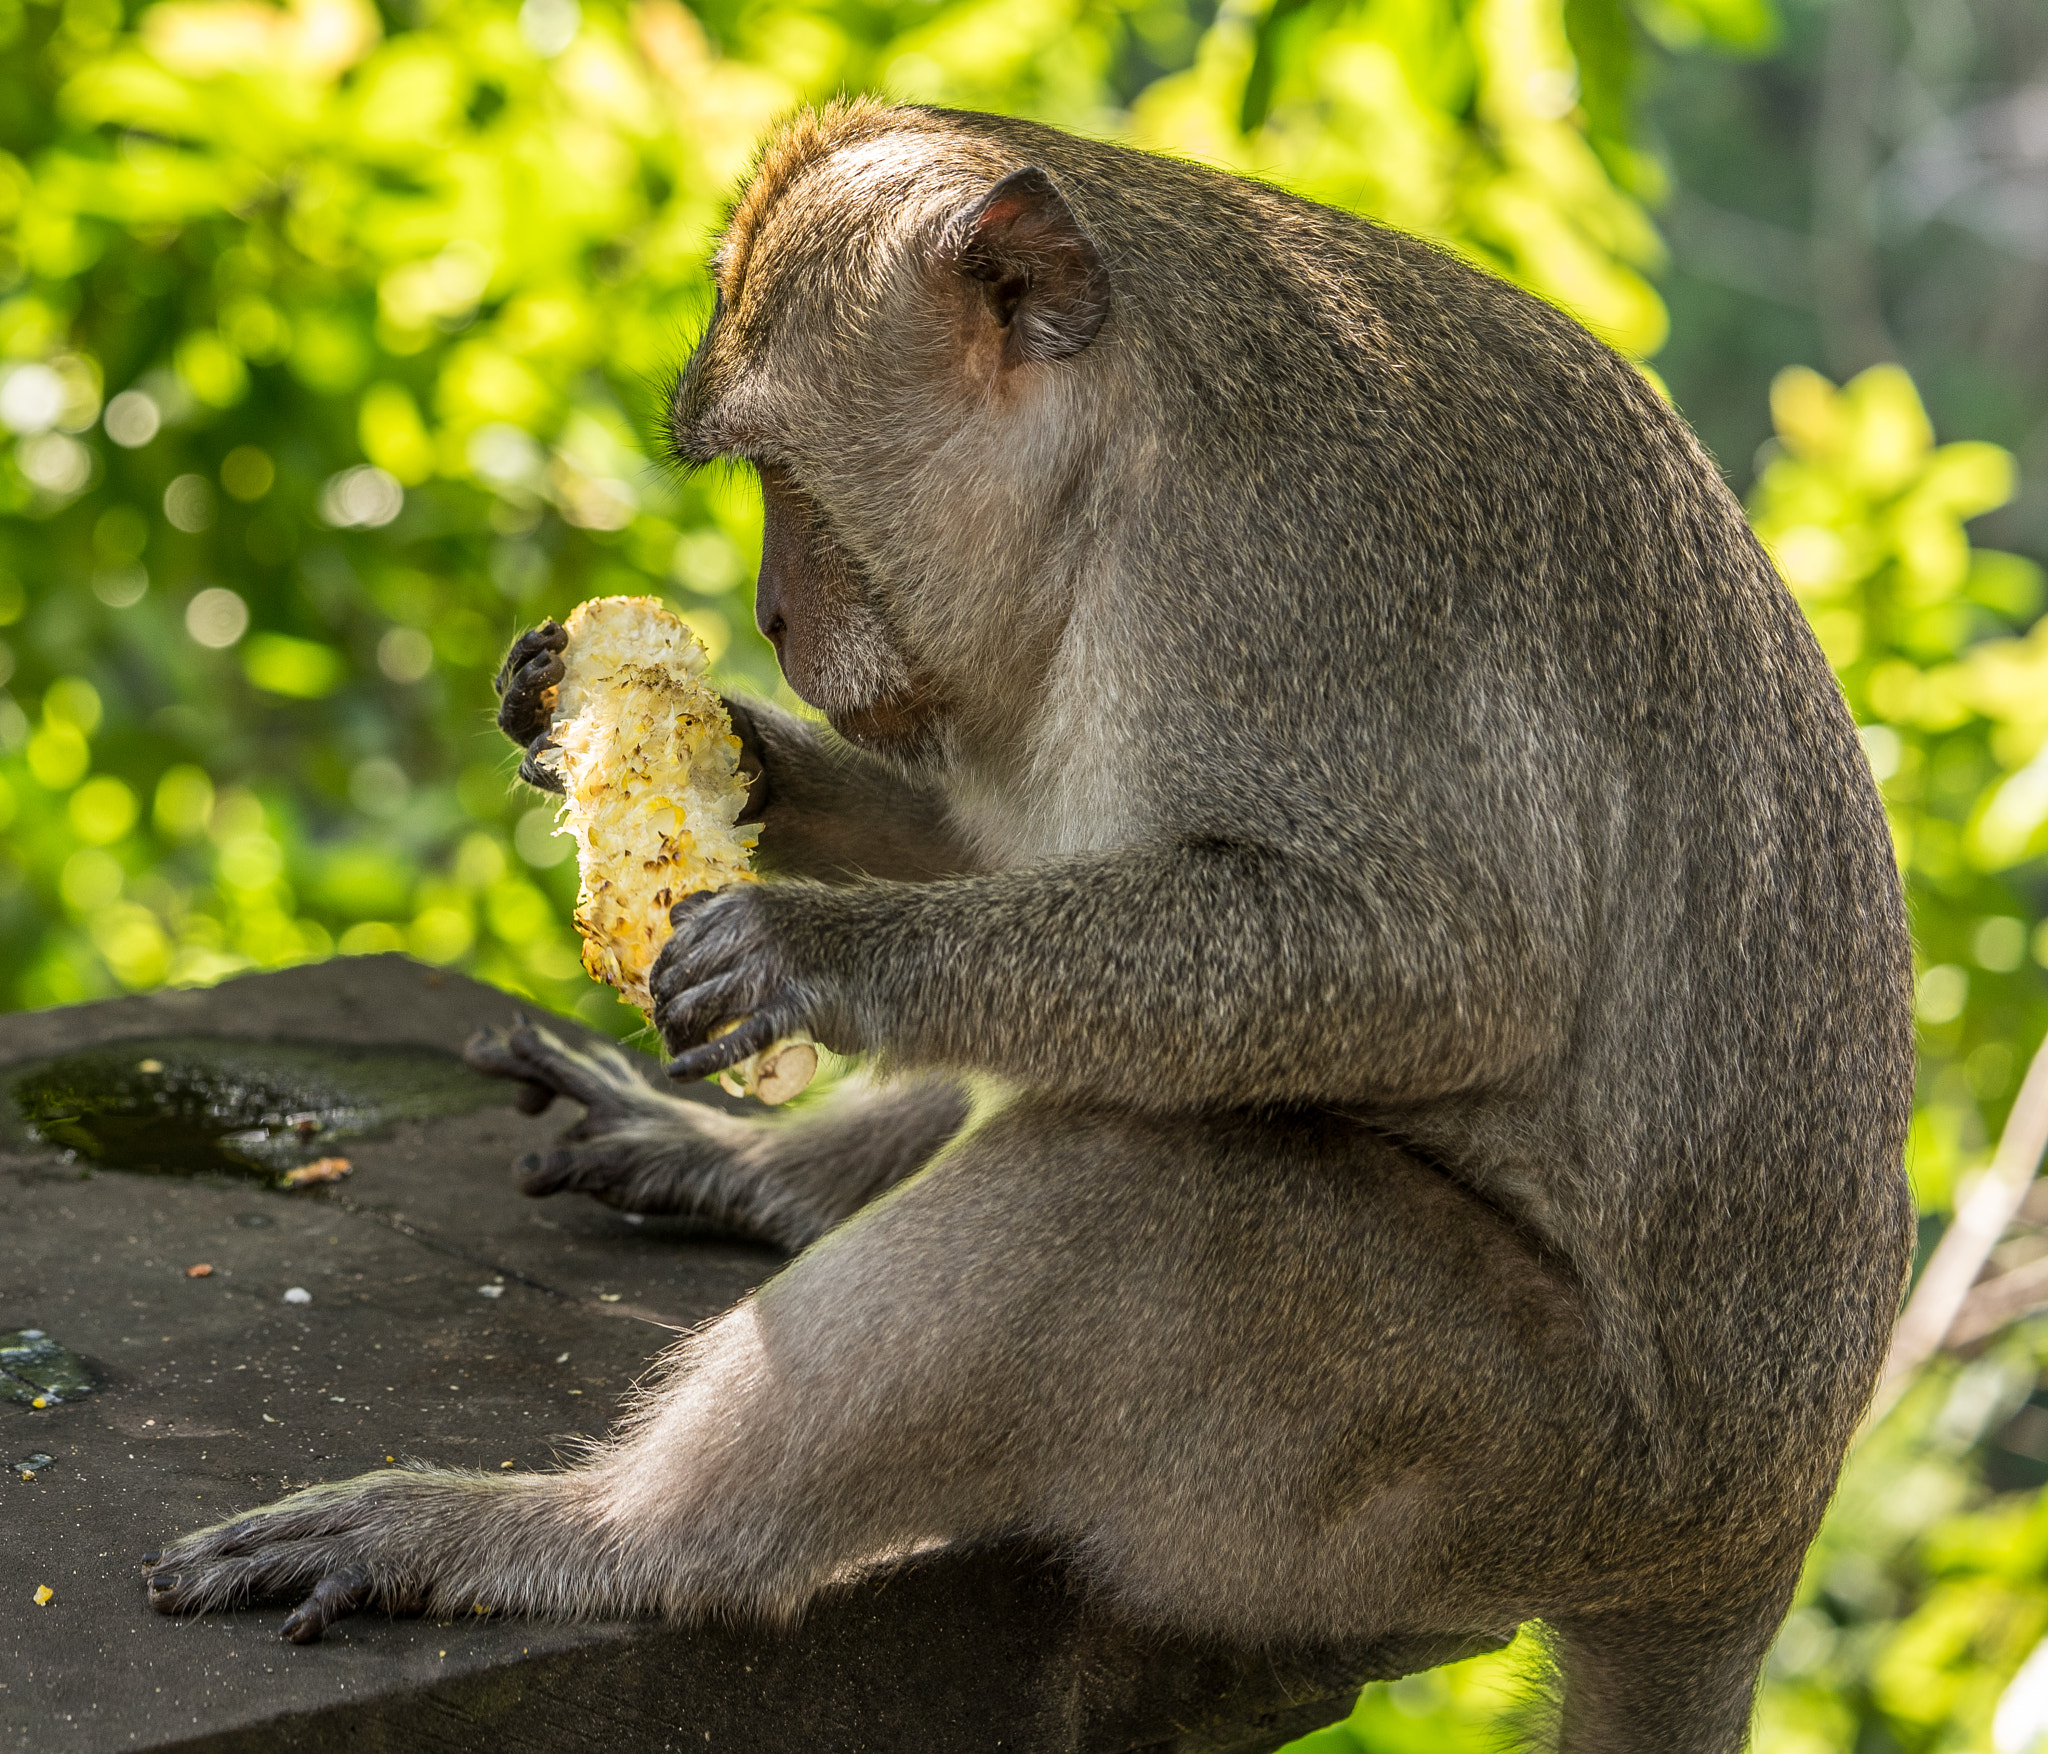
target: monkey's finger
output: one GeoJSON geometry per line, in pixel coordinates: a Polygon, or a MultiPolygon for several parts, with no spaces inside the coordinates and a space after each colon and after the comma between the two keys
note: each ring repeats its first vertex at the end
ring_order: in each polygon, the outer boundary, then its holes
{"type": "Polygon", "coordinates": [[[679,899],[670,907],[670,922],[672,927],[681,927],[689,916],[729,892],[709,889],[690,892],[679,899]]]}
{"type": "Polygon", "coordinates": [[[684,989],[657,1009],[654,1020],[658,1031],[671,1051],[680,1052],[704,1042],[721,1023],[743,1018],[756,1009],[760,995],[750,990],[752,984],[737,974],[727,974],[684,989]]]}
{"type": "Polygon", "coordinates": [[[546,652],[514,674],[502,692],[497,721],[500,730],[515,742],[528,744],[547,729],[553,713],[548,694],[562,680],[565,670],[562,658],[546,652]]]}
{"type": "Polygon", "coordinates": [[[288,1641],[299,1644],[317,1642],[329,1625],[368,1604],[374,1595],[374,1588],[367,1572],[353,1567],[320,1579],[310,1594],[286,1620],[281,1629],[281,1636],[288,1641]]]}
{"type": "Polygon", "coordinates": [[[496,724],[502,734],[523,749],[528,748],[539,738],[545,736],[552,721],[552,710],[544,699],[514,695],[507,698],[496,715],[496,724]]]}
{"type": "Polygon", "coordinates": [[[553,709],[545,694],[516,690],[504,697],[496,716],[497,728],[511,741],[525,747],[546,733],[552,721],[553,709]]]}
{"type": "Polygon", "coordinates": [[[541,763],[540,756],[547,749],[554,747],[543,732],[530,746],[518,769],[518,777],[522,782],[540,790],[560,795],[564,790],[563,782],[556,772],[541,763]]]}
{"type": "Polygon", "coordinates": [[[734,946],[714,942],[706,912],[714,902],[733,900],[732,892],[700,891],[683,897],[670,908],[670,920],[675,932],[660,949],[647,982],[658,1009],[682,991],[717,976],[722,965],[733,960],[728,953],[734,946]]]}
{"type": "Polygon", "coordinates": [[[787,1026],[773,1013],[760,1013],[747,1020],[734,1030],[680,1054],[664,1068],[671,1078],[682,1080],[705,1077],[726,1069],[766,1047],[787,1031],[787,1026]]]}
{"type": "Polygon", "coordinates": [[[537,654],[520,666],[513,674],[506,690],[506,699],[535,699],[561,682],[566,674],[565,661],[558,650],[547,650],[537,654]]]}
{"type": "Polygon", "coordinates": [[[566,630],[550,616],[517,636],[507,654],[501,673],[516,669],[542,651],[559,651],[565,648],[567,641],[566,630]]]}
{"type": "Polygon", "coordinates": [[[517,637],[508,651],[492,683],[496,691],[502,697],[518,671],[543,652],[559,652],[565,648],[567,641],[566,631],[551,618],[517,637]]]}

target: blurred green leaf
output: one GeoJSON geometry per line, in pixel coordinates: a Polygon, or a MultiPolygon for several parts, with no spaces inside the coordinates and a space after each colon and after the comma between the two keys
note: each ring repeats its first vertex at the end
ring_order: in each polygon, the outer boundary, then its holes
{"type": "Polygon", "coordinates": [[[283,634],[261,632],[249,638],[242,647],[243,673],[258,688],[277,695],[309,700],[318,699],[334,692],[344,679],[347,666],[342,655],[329,646],[283,634]]]}
{"type": "MultiPolygon", "coordinates": [[[[878,0],[781,7],[592,0],[560,31],[507,0],[454,0],[401,15],[355,0],[174,0],[133,8],[0,4],[0,1000],[45,1005],[321,956],[407,949],[630,1035],[641,1021],[583,975],[570,922],[574,861],[491,725],[490,673],[516,630],[600,591],[661,593],[704,634],[728,683],[773,691],[778,680],[748,603],[759,511],[744,480],[665,474],[650,440],[658,391],[711,303],[703,264],[726,198],[764,130],[797,103],[860,88],[1026,114],[1232,166],[1412,229],[1560,303],[1640,359],[1664,337],[1651,204],[1663,183],[1631,120],[1641,37],[1755,53],[1774,40],[1775,12],[1747,0],[878,0]]],[[[1984,1158],[2043,1025],[2040,861],[2048,855],[2048,640],[2033,563],[1971,546],[1964,524],[2012,492],[2010,458],[1988,445],[1937,445],[1910,379],[1883,367],[1840,388],[1806,371],[1781,377],[1753,514],[1841,676],[1885,789],[1916,911],[1923,1062],[1911,1166],[1932,1224],[1984,1158]]],[[[1857,1458],[1774,1660],[1757,1745],[1766,1752],[1983,1747],[1997,1696],[2045,1622],[2039,1507],[1997,1441],[2038,1378],[2029,1329],[1970,1365],[1940,1365],[1857,1458]]],[[[1487,1747],[1536,1667],[1528,1648],[1375,1690],[1319,1750],[1487,1747]]]]}

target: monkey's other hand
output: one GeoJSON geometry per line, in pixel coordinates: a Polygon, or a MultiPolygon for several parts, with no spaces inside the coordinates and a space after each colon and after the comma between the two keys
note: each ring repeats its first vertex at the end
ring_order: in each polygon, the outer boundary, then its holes
{"type": "Polygon", "coordinates": [[[161,1613],[180,1614],[232,1609],[279,1598],[304,1597],[281,1631],[293,1643],[315,1642],[332,1622],[364,1607],[415,1613],[464,1588],[467,1579],[435,1577],[434,1549],[443,1545],[452,1511],[460,1520],[469,1500],[485,1499],[499,1483],[417,1469],[392,1469],[303,1490],[277,1503],[182,1537],[143,1562],[150,1605],[161,1613]]]}
{"type": "Polygon", "coordinates": [[[806,908],[829,905],[830,892],[811,885],[753,885],[686,896],[671,909],[672,935],[659,954],[649,980],[656,1026],[672,1055],[668,1075],[678,1079],[700,1078],[725,1069],[783,1038],[804,1032],[835,1046],[855,1046],[822,1036],[834,1010],[831,995],[794,945],[792,929],[806,908]]]}
{"type": "Polygon", "coordinates": [[[518,777],[537,788],[558,793],[563,789],[560,780],[536,759],[547,746],[551,710],[545,694],[560,683],[566,671],[561,655],[567,644],[566,631],[551,618],[517,637],[508,652],[492,684],[499,698],[498,724],[501,731],[525,751],[518,777]]]}

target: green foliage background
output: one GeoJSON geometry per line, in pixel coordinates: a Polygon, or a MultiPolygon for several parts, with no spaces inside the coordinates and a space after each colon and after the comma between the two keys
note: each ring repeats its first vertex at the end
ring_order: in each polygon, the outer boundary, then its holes
{"type": "MultiPolygon", "coordinates": [[[[709,303],[703,265],[725,199],[761,132],[795,104],[855,89],[1028,114],[1241,168],[1431,236],[1560,303],[1644,361],[1666,340],[1657,208],[1667,168],[1639,142],[1633,101],[1644,66],[1681,54],[1770,52],[1778,23],[1764,0],[937,0],[590,0],[295,0],[0,0],[0,1003],[35,1007],[340,953],[407,948],[624,1033],[638,1020],[583,978],[567,923],[573,870],[490,725],[489,673],[513,631],[594,593],[663,592],[709,640],[727,680],[774,691],[773,661],[750,627],[759,509],[747,483],[711,473],[682,483],[649,461],[650,407],[709,303]]],[[[1891,803],[1921,938],[1924,1069],[1912,1168],[1932,1228],[1985,1155],[2044,1024],[2041,855],[2048,850],[2048,639],[2032,562],[1970,547],[1963,525],[2013,493],[2010,457],[1989,444],[1937,444],[1910,379],[1882,366],[1839,388],[1806,369],[1781,374],[1752,509],[1841,674],[1891,803]]],[[[1772,1672],[1759,1744],[1772,1753],[1983,1748],[2005,1684],[2048,1627],[2048,1513],[1991,1442],[2039,1380],[2030,1329],[1967,1364],[1937,1366],[1858,1458],[1772,1672]]],[[[1329,1751],[1479,1748],[1512,1707],[1521,1652],[1369,1692],[1352,1724],[1311,1740],[1329,1751]]]]}

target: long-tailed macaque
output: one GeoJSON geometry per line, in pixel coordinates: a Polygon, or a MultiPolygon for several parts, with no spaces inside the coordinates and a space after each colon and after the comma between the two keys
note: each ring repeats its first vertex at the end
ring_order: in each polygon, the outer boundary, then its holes
{"type": "MultiPolygon", "coordinates": [[[[1251,182],[1012,120],[862,103],[800,118],[767,147],[717,253],[715,311],[671,398],[673,454],[758,470],[767,512],[757,614],[792,686],[832,728],[741,702],[771,881],[681,903],[654,985],[673,1078],[694,1079],[794,1030],[869,1059],[874,1077],[792,1116],[742,1119],[661,1089],[625,1055],[575,1051],[536,1025],[475,1044],[477,1063],[589,1110],[563,1147],[521,1167],[528,1193],[579,1190],[635,1211],[708,1213],[798,1251],[756,1294],[684,1342],[602,1452],[563,1472],[503,1478],[406,1468],[321,1486],[177,1542],[149,1569],[154,1602],[178,1613],[300,1594],[292,1638],[361,1606],[575,1615],[735,1612],[786,1620],[848,1566],[920,1544],[1019,1535],[1050,1543],[1133,1621],[1254,1645],[1549,1624],[1564,1676],[1557,1739],[1572,1754],[1727,1754],[1744,1742],[1756,1677],[1877,1372],[1908,1261],[1909,948],[1887,828],[1848,713],[1804,621],[1696,440],[1641,375],[1565,316],[1419,241],[1251,182]]],[[[523,744],[543,735],[557,633],[541,629],[511,654],[502,720],[523,744]]]]}

